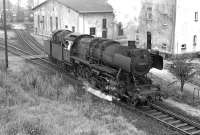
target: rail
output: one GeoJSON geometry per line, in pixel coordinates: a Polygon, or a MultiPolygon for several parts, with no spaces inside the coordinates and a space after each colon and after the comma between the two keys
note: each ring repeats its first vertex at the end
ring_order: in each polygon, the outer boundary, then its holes
{"type": "Polygon", "coordinates": [[[142,107],[139,109],[146,115],[170,127],[183,134],[190,135],[199,135],[200,133],[200,123],[198,123],[176,113],[162,107],[161,106],[154,103],[150,103],[148,106],[142,107]]]}
{"type": "Polygon", "coordinates": [[[44,53],[43,47],[42,49],[38,44],[38,43],[35,42],[37,41],[33,41],[32,37],[29,37],[31,36],[24,31],[22,30],[17,30],[15,31],[18,37],[18,39],[22,41],[23,42],[25,46],[29,47],[29,49],[31,49],[34,54],[40,54],[44,53]]]}

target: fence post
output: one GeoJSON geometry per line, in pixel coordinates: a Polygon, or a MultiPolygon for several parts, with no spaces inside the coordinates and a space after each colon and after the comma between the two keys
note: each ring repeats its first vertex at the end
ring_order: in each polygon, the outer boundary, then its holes
{"type": "Polygon", "coordinates": [[[197,98],[198,99],[200,99],[200,89],[194,88],[193,95],[193,106],[195,103],[195,92],[197,91],[198,92],[197,95],[198,95],[197,98]]]}
{"type": "Polygon", "coordinates": [[[194,88],[193,93],[193,104],[194,106],[195,98],[195,94],[196,88],[194,88]]]}

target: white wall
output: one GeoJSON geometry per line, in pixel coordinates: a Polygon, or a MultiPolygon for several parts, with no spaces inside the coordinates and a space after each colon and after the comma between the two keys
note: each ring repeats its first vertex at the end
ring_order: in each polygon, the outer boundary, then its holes
{"type": "Polygon", "coordinates": [[[172,51],[172,44],[173,46],[172,39],[172,34],[174,30],[173,26],[174,22],[173,20],[173,16],[175,12],[173,7],[175,6],[175,0],[152,0],[150,1],[147,0],[143,2],[143,4],[139,18],[139,24],[138,28],[130,28],[128,32],[129,32],[129,37],[127,38],[135,40],[136,35],[140,36],[139,37],[139,42],[138,47],[141,48],[146,48],[147,46],[147,32],[151,32],[152,36],[152,49],[154,49],[158,50],[162,52],[171,53],[172,51]],[[152,18],[150,21],[147,17],[148,10],[147,9],[148,7],[152,7],[152,18]],[[138,29],[138,34],[137,35],[136,30],[138,29]],[[166,47],[162,47],[165,43],[166,47]]]}
{"type": "Polygon", "coordinates": [[[175,36],[174,53],[178,54],[183,53],[191,52],[200,51],[200,1],[198,0],[177,0],[176,13],[176,23],[175,36]],[[196,35],[197,35],[197,43],[195,47],[193,44],[193,36],[196,35]],[[182,44],[186,44],[186,49],[184,50],[180,49],[182,44]],[[198,12],[198,20],[196,23],[195,18],[195,12],[198,12]]]}
{"type": "Polygon", "coordinates": [[[55,1],[49,1],[48,3],[40,7],[34,11],[34,25],[35,33],[36,33],[40,35],[50,36],[51,33],[50,28],[50,17],[52,17],[53,27],[53,32],[56,28],[56,17],[58,17],[58,29],[65,29],[72,30],[73,25],[75,28],[75,32],[78,32],[84,34],[90,34],[90,27],[95,27],[96,29],[96,35],[94,35],[100,37],[102,36],[102,32],[103,18],[107,19],[107,38],[111,38],[112,39],[116,37],[117,32],[115,29],[116,25],[114,22],[114,14],[112,13],[78,13],[78,12],[67,7],[55,1]],[[42,16],[44,16],[45,20],[44,21],[44,25],[45,27],[43,29],[43,23],[40,23],[40,26],[38,26],[38,15],[40,16],[40,20],[42,20],[42,16]],[[68,25],[68,28],[64,27],[68,25]]]}
{"type": "Polygon", "coordinates": [[[95,27],[96,29],[96,35],[94,36],[102,37],[102,31],[103,19],[105,18],[107,21],[107,37],[109,38],[113,38],[114,35],[112,34],[114,33],[113,28],[114,22],[113,24],[114,18],[114,14],[112,13],[87,13],[85,14],[80,14],[79,21],[79,32],[82,33],[86,34],[90,34],[90,27],[95,27]]]}
{"type": "Polygon", "coordinates": [[[78,27],[78,18],[79,14],[75,11],[54,1],[51,1],[39,8],[34,11],[34,27],[35,33],[39,34],[40,35],[51,36],[49,35],[53,32],[52,31],[56,30],[56,17],[58,17],[58,29],[66,29],[65,27],[67,24],[69,30],[72,30],[72,26],[76,27],[75,28],[75,31],[77,31],[78,27]],[[40,28],[38,25],[38,15],[40,16],[40,20],[42,20],[42,16],[44,16],[44,29],[43,27],[43,23],[40,23],[40,28]],[[53,25],[52,30],[51,32],[50,21],[50,17],[52,17],[52,23],[53,25]],[[37,33],[36,31],[37,28],[37,33]]]}

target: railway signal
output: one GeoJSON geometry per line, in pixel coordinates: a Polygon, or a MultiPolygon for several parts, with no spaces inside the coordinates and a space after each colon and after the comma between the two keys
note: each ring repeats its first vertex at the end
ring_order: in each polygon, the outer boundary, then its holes
{"type": "Polygon", "coordinates": [[[8,55],[7,42],[7,28],[6,24],[7,26],[6,21],[6,4],[5,0],[3,0],[3,8],[4,18],[4,22],[3,20],[4,24],[4,29],[5,43],[5,56],[6,70],[8,67],[8,55]]]}

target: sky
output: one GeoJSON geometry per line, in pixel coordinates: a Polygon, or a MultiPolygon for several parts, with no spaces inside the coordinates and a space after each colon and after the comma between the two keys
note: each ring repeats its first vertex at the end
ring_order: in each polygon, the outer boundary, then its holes
{"type": "MultiPolygon", "coordinates": [[[[20,6],[26,8],[28,4],[27,1],[28,0],[21,0],[21,2],[20,6]]],[[[15,5],[18,5],[18,0],[10,0],[11,3],[15,5]]]]}

